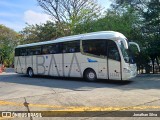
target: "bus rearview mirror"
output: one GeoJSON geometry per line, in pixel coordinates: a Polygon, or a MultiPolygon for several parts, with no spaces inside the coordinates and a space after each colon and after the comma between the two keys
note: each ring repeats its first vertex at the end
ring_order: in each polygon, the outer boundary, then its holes
{"type": "Polygon", "coordinates": [[[135,45],[137,48],[140,53],[140,48],[138,44],[134,42],[129,42],[129,45],[135,45]]]}

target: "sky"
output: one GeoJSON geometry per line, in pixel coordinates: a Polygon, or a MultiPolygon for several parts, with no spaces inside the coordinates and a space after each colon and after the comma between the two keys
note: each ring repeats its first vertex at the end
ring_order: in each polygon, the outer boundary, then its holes
{"type": "MultiPolygon", "coordinates": [[[[0,24],[2,24],[18,32],[24,29],[26,25],[26,23],[31,24],[39,24],[44,23],[48,20],[51,20],[51,17],[44,13],[43,9],[40,7],[38,5],[36,0],[0,0],[0,24]]],[[[98,2],[102,7],[107,8],[108,8],[111,2],[109,1],[111,0],[98,0],[98,2]]]]}

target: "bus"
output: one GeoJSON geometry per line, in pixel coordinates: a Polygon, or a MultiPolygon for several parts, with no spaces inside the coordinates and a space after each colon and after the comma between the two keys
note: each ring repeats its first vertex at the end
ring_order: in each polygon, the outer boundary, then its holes
{"type": "Polygon", "coordinates": [[[96,81],[97,79],[120,80],[127,80],[133,78],[137,75],[137,69],[135,61],[132,58],[130,54],[129,49],[131,45],[135,45],[140,52],[139,44],[132,42],[128,42],[127,38],[122,34],[118,32],[112,31],[101,31],[99,32],[95,32],[89,33],[70,36],[58,38],[57,39],[43,42],[32,43],[30,44],[20,45],[15,48],[15,59],[14,63],[15,67],[15,73],[27,74],[29,77],[33,77],[35,75],[44,75],[62,77],[79,77],[84,78],[89,81],[96,81]]]}

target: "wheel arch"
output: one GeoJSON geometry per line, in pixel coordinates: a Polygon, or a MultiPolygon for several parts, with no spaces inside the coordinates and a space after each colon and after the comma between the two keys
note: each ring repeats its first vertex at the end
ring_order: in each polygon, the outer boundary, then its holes
{"type": "MultiPolygon", "coordinates": [[[[27,75],[29,70],[30,69],[34,70],[31,68],[33,67],[28,67],[26,73],[27,75]]],[[[35,71],[33,71],[33,72],[34,72],[35,71]]]]}
{"type": "Polygon", "coordinates": [[[96,71],[92,68],[90,67],[86,68],[83,72],[83,78],[85,76],[85,72],[88,70],[93,70],[96,74],[97,75],[96,71]]]}

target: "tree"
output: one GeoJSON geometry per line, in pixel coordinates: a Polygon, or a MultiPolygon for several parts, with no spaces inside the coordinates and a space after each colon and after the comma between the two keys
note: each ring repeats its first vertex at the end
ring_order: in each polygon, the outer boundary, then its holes
{"type": "Polygon", "coordinates": [[[14,49],[20,41],[19,41],[20,39],[18,38],[20,38],[18,33],[17,33],[11,29],[4,26],[5,25],[0,25],[0,56],[1,60],[0,62],[6,65],[7,66],[11,65],[13,63],[14,53],[14,49]]]}
{"type": "Polygon", "coordinates": [[[46,23],[39,25],[35,24],[37,25],[29,25],[24,28],[20,33],[22,34],[23,38],[23,44],[26,43],[38,42],[52,40],[50,39],[54,39],[61,36],[60,31],[57,30],[56,26],[53,22],[47,21],[46,23]]]}
{"type": "Polygon", "coordinates": [[[76,26],[75,31],[76,34],[81,33],[91,32],[102,31],[108,31],[106,30],[113,31],[117,31],[122,33],[130,40],[135,40],[139,42],[137,39],[138,38],[142,36],[138,34],[140,30],[137,26],[138,20],[137,13],[133,11],[133,9],[129,7],[127,8],[126,8],[125,12],[121,13],[117,11],[110,9],[112,10],[107,10],[104,15],[104,17],[102,17],[97,20],[89,21],[91,22],[87,23],[79,24],[80,25],[76,26]]]}
{"type": "Polygon", "coordinates": [[[73,34],[73,30],[78,24],[90,21],[91,20],[96,19],[100,16],[101,12],[101,7],[98,5],[96,0],[37,0],[38,4],[43,8],[46,13],[50,15],[53,19],[53,20],[57,22],[58,27],[64,36],[65,34],[66,36],[66,31],[69,31],[69,34],[73,34]]]}
{"type": "MultiPolygon", "coordinates": [[[[113,5],[112,3],[112,8],[118,11],[122,11],[121,12],[126,10],[126,6],[132,7],[131,8],[135,11],[133,12],[137,12],[137,16],[139,19],[135,25],[136,27],[137,28],[142,30],[139,30],[139,38],[137,36],[137,38],[141,47],[143,53],[140,54],[144,56],[146,57],[136,57],[141,59],[138,60],[139,63],[141,60],[141,64],[138,63],[138,64],[147,68],[147,67],[149,63],[148,57],[152,61],[153,71],[154,74],[154,68],[155,58],[159,66],[159,59],[158,57],[160,52],[159,44],[160,46],[159,37],[160,19],[160,5],[159,0],[114,0],[113,5]],[[148,63],[148,64],[146,63],[147,61],[148,63]],[[145,60],[142,60],[143,59],[145,60]]],[[[159,69],[160,71],[160,66],[159,69]]],[[[136,32],[135,33],[136,35],[136,32]]]]}
{"type": "Polygon", "coordinates": [[[143,14],[144,20],[143,33],[146,38],[148,41],[147,40],[148,46],[147,45],[148,51],[148,53],[151,59],[153,68],[153,73],[155,73],[154,65],[156,59],[157,64],[159,67],[159,72],[160,70],[159,61],[160,51],[160,47],[159,49],[160,43],[160,8],[160,4],[159,0],[153,0],[151,1],[147,4],[147,9],[143,14]]]}
{"type": "Polygon", "coordinates": [[[117,9],[122,9],[127,5],[128,5],[133,8],[135,9],[133,10],[136,10],[140,12],[143,12],[146,7],[146,3],[147,3],[151,0],[113,0],[115,1],[111,4],[112,8],[117,9]]]}

